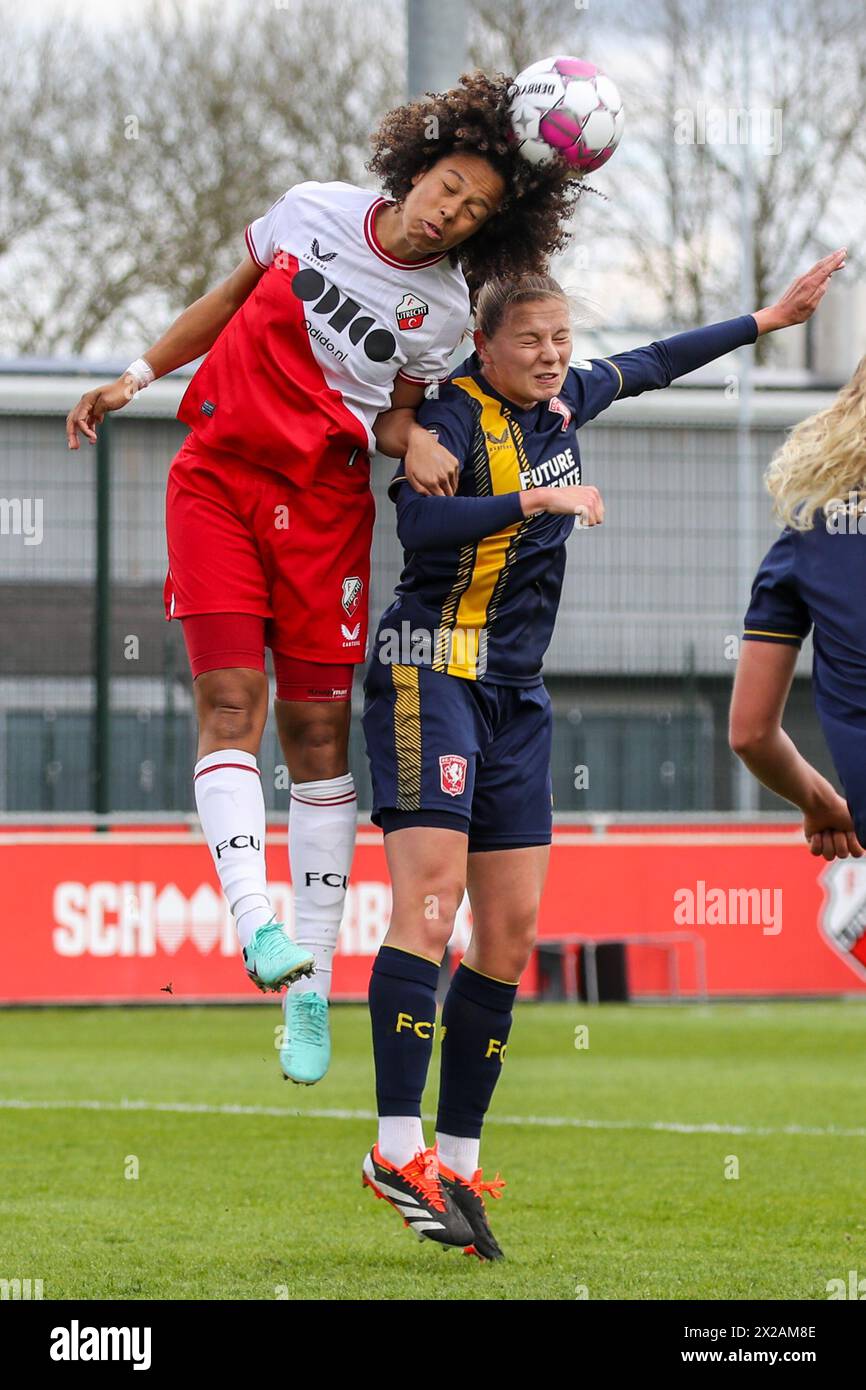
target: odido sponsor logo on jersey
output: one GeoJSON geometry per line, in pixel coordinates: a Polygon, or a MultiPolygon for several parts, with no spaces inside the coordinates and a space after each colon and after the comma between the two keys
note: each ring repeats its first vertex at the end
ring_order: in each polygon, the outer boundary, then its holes
{"type": "Polygon", "coordinates": [[[372,362],[380,363],[390,361],[396,353],[397,341],[393,333],[379,324],[373,316],[361,310],[360,303],[342,292],[318,270],[305,267],[295,271],[290,282],[291,291],[305,306],[306,314],[305,325],[310,335],[342,361],[346,355],[312,321],[312,315],[322,316],[334,335],[346,334],[352,344],[361,347],[366,357],[372,362]]]}

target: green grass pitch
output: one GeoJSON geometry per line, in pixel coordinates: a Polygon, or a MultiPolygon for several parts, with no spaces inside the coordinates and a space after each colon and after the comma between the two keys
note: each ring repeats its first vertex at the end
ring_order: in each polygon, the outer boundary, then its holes
{"type": "MultiPolygon", "coordinates": [[[[521,1005],[481,1150],[487,1176],[499,1169],[509,1185],[490,1217],[508,1260],[491,1266],[415,1239],[392,1209],[360,1184],[360,1161],[375,1137],[373,1087],[367,1012],[355,1006],[333,1008],[334,1060],[325,1082],[303,1090],[281,1080],[272,1040],[279,1009],[210,1008],[11,1011],[0,1013],[0,1278],[43,1279],[43,1298],[296,1299],[827,1299],[827,1280],[866,1273],[866,1214],[862,1186],[866,1151],[866,1007],[836,1003],[641,1008],[521,1005]],[[588,1024],[588,1048],[575,1048],[575,1026],[588,1024]],[[101,1101],[107,1109],[73,1108],[81,1101],[101,1101]],[[120,1109],[125,1099],[154,1107],[120,1109]]],[[[424,1110],[434,1110],[438,1068],[437,1043],[424,1110]]]]}

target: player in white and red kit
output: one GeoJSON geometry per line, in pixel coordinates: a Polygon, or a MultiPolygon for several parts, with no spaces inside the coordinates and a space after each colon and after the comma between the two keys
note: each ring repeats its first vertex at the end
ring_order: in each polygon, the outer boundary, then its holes
{"type": "Polygon", "coordinates": [[[190,384],[177,415],[193,429],[173,465],[169,481],[168,530],[170,570],[165,589],[167,615],[181,618],[215,612],[264,616],[268,621],[266,639],[273,650],[278,686],[296,687],[291,697],[303,701],[334,685],[334,698],[346,701],[352,670],[365,653],[370,553],[374,506],[369,484],[374,421],[390,405],[396,377],[418,386],[444,378],[469,316],[469,292],[461,269],[440,250],[416,260],[386,252],[376,231],[377,216],[389,206],[383,197],[348,184],[307,182],[294,186],[245,232],[251,260],[265,272],[220,336],[190,384]],[[197,469],[218,459],[206,485],[197,469]],[[329,667],[329,676],[299,668],[302,663],[329,667]],[[254,468],[257,488],[250,488],[250,468],[254,468]],[[229,498],[235,515],[224,512],[229,498]]]}
{"type": "Polygon", "coordinates": [[[561,244],[577,192],[557,170],[537,170],[523,161],[508,140],[507,81],[474,74],[450,92],[390,112],[374,135],[370,169],[381,177],[389,198],[343,182],[296,184],[246,229],[248,256],[225,284],[195,304],[115,384],[87,394],[66,421],[70,447],[78,448],[78,430],[94,442],[96,425],[140,386],[207,351],[177,413],[192,429],[169,470],[166,514],[169,564],[165,587],[166,616],[181,619],[194,681],[200,735],[195,775],[196,804],[222,886],[232,907],[248,972],[259,988],[276,990],[298,979],[287,998],[287,1039],[280,1055],[285,1075],[311,1084],[328,1065],[327,994],[354,843],[356,802],[347,749],[353,667],[365,658],[373,503],[368,482],[373,449],[406,459],[406,474],[419,491],[452,493],[457,461],[413,420],[426,386],[443,378],[469,319],[472,291],[491,273],[539,269],[561,244]],[[273,918],[264,869],[265,811],[256,759],[267,712],[264,646],[271,646],[277,685],[275,717],[292,784],[289,849],[295,904],[295,942],[273,918]]]}

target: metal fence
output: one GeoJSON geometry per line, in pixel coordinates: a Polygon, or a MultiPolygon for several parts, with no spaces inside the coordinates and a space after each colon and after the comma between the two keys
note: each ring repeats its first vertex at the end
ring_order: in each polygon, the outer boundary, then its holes
{"type": "MultiPolygon", "coordinates": [[[[601,487],[607,510],[605,526],[572,537],[561,611],[545,670],[555,709],[553,772],[556,807],[561,812],[721,813],[738,809],[735,764],[726,742],[727,706],[751,572],[775,534],[760,477],[787,424],[825,405],[826,396],[779,393],[757,403],[751,438],[752,476],[748,545],[738,539],[735,412],[714,392],[674,388],[660,395],[623,402],[580,435],[585,479],[601,487]]],[[[194,807],[191,779],[196,740],[191,684],[179,622],[166,623],[161,602],[166,560],[163,520],[165,476],[186,429],[172,418],[179,383],[156,383],[146,416],[138,401],[103,432],[101,449],[66,450],[60,400],[71,406],[82,383],[54,380],[50,398],[31,400],[19,412],[9,388],[0,403],[0,813],[189,812],[194,807]]],[[[373,462],[378,510],[370,613],[374,619],[390,600],[402,560],[384,487],[393,465],[382,457],[373,462]]],[[[786,722],[807,755],[832,775],[811,710],[808,649],[802,659],[786,722]]],[[[284,812],[289,805],[283,761],[270,720],[259,759],[269,809],[284,812]]],[[[361,683],[356,679],[351,756],[362,808],[369,805],[369,780],[360,727],[361,683]]],[[[754,806],[779,810],[783,803],[756,789],[754,806]]]]}

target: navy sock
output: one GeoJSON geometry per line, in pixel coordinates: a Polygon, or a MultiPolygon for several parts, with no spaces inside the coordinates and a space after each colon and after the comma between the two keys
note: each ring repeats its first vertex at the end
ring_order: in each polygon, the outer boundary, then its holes
{"type": "Polygon", "coordinates": [[[368,996],[372,1027],[378,1115],[383,1116],[420,1116],[422,1097],[432,1052],[436,1013],[436,989],[439,977],[439,965],[427,959],[384,944],[380,949],[373,966],[368,996]]]}
{"type": "Polygon", "coordinates": [[[436,1126],[437,1132],[468,1138],[480,1138],[484,1118],[500,1075],[512,1021],[512,1009],[518,985],[496,980],[472,970],[461,962],[454,974],[444,1003],[441,1025],[441,1061],[439,1102],[436,1126]]]}

